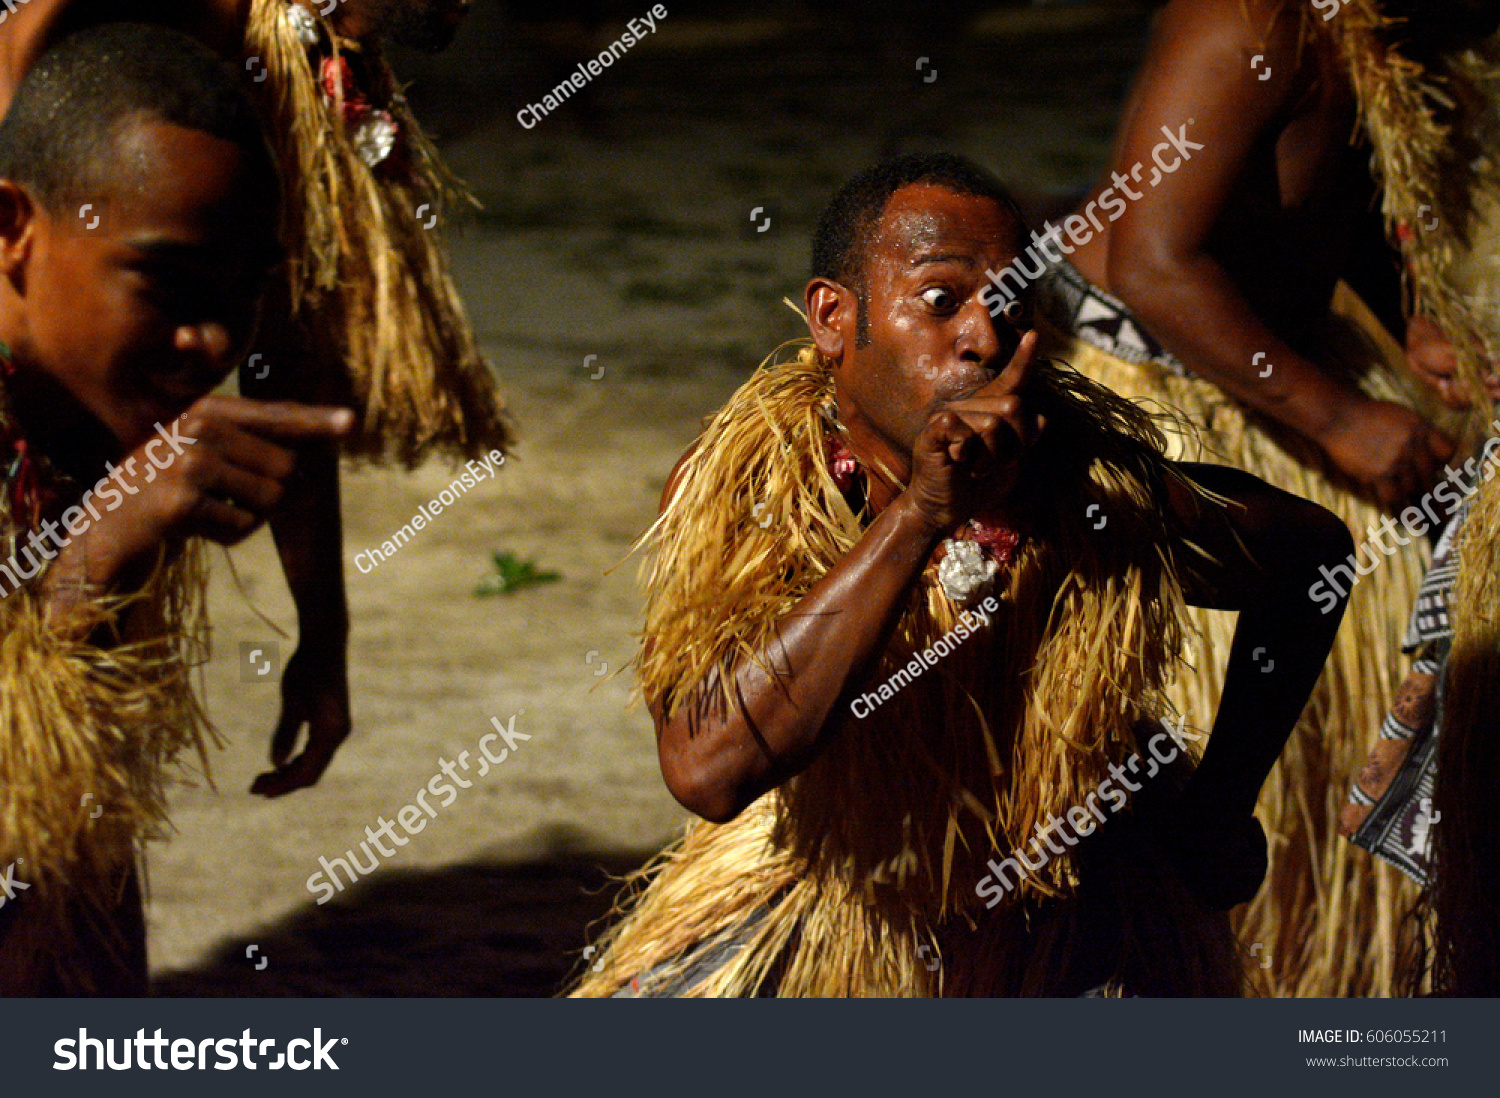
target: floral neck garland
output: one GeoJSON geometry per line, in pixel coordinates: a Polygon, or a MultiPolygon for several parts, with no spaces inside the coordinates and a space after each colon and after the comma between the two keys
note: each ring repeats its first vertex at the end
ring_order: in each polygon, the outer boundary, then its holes
{"type": "MultiPolygon", "coordinates": [[[[362,85],[361,76],[349,57],[359,59],[364,51],[363,45],[355,40],[331,35],[333,52],[318,59],[315,65],[324,95],[329,105],[341,114],[360,159],[372,170],[389,160],[397,150],[400,127],[390,111],[374,106],[371,93],[362,85]]],[[[318,22],[308,10],[294,1],[287,6],[287,19],[301,41],[310,51],[319,52],[323,41],[318,22]]]]}
{"type": "MultiPolygon", "coordinates": [[[[949,598],[962,606],[972,606],[994,589],[995,580],[1011,563],[1024,538],[1005,514],[997,509],[976,514],[943,543],[939,571],[939,581],[949,598]]],[[[830,434],[828,465],[831,477],[842,494],[867,496],[861,481],[862,471],[858,461],[843,438],[836,431],[830,434]]]]}

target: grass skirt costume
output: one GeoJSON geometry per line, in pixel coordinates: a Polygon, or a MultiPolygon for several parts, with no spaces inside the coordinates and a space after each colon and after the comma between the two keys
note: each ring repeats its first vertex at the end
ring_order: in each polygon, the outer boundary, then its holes
{"type": "MultiPolygon", "coordinates": [[[[1036,386],[1049,395],[1048,425],[1005,511],[1025,534],[996,582],[992,626],[975,632],[865,719],[850,719],[809,768],[723,826],[699,822],[635,879],[577,995],[645,994],[827,996],[1075,995],[1103,986],[1109,994],[1236,994],[1242,966],[1225,917],[1200,908],[1150,841],[1128,838],[1136,803],[1060,856],[1046,859],[989,911],[975,892],[989,861],[1039,847],[1035,828],[1085,801],[1153,730],[1178,645],[1181,598],[1163,527],[1166,477],[1152,424],[1134,408],[1068,371],[1044,364],[1036,386]],[[1100,537],[1087,510],[1095,502],[1110,515],[1110,538],[1100,537]]],[[[733,706],[727,670],[774,639],[778,622],[856,543],[872,516],[835,481],[829,458],[841,440],[828,366],[809,345],[788,361],[767,361],[710,422],[648,542],[654,549],[640,669],[641,690],[671,712],[684,705],[733,706]]],[[[914,587],[871,684],[884,680],[957,624],[961,609],[943,591],[934,561],[914,587]]],[[[1145,787],[1167,797],[1190,767],[1185,759],[1145,787]]]]}
{"type": "Polygon", "coordinates": [[[99,954],[117,954],[129,948],[119,937],[113,915],[134,883],[146,842],[167,830],[166,787],[184,756],[196,756],[205,773],[212,731],[192,687],[193,672],[208,660],[208,631],[203,611],[206,571],[192,542],[174,561],[161,561],[141,591],[127,597],[98,597],[86,606],[95,626],[87,639],[62,639],[51,630],[33,586],[45,572],[46,560],[25,537],[45,519],[57,520],[84,495],[82,488],[60,477],[44,457],[31,451],[20,433],[0,384],[0,467],[7,470],[0,508],[0,565],[16,575],[0,575],[0,824],[0,871],[13,866],[15,880],[25,883],[0,911],[0,930],[23,937],[6,945],[29,952],[55,994],[93,993],[89,972],[112,967],[99,954]]]}
{"type": "Polygon", "coordinates": [[[1442,736],[1439,742],[1433,805],[1434,882],[1430,898],[1436,921],[1431,983],[1438,994],[1491,997],[1500,994],[1500,945],[1494,928],[1500,908],[1500,820],[1495,793],[1500,780],[1500,643],[1500,476],[1481,490],[1466,519],[1459,542],[1459,565],[1451,607],[1453,638],[1443,674],[1442,736]]]}
{"type": "Polygon", "coordinates": [[[321,387],[307,390],[304,398],[348,402],[360,418],[345,450],[352,455],[414,466],[436,453],[467,459],[510,447],[511,436],[494,383],[448,271],[436,226],[452,204],[473,201],[445,169],[437,151],[418,125],[376,44],[338,37],[327,19],[289,0],[252,0],[244,48],[284,178],[284,236],[288,251],[287,278],[272,309],[290,318],[285,345],[274,345],[268,359],[276,374],[316,373],[321,387]]]}
{"type": "MultiPolygon", "coordinates": [[[[1494,791],[1500,782],[1500,655],[1500,480],[1483,461],[1477,496],[1443,534],[1447,552],[1434,568],[1413,615],[1413,633],[1433,641],[1413,665],[1413,677],[1430,670],[1428,717],[1405,743],[1385,743],[1385,757],[1372,756],[1368,769],[1377,784],[1390,780],[1352,841],[1368,841],[1374,850],[1402,865],[1403,856],[1428,890],[1417,913],[1434,946],[1428,954],[1414,957],[1407,980],[1411,990],[1453,995],[1500,995],[1500,953],[1493,926],[1500,899],[1495,868],[1500,862],[1500,815],[1494,811],[1494,791]]],[[[1468,354],[1459,358],[1461,388],[1494,433],[1498,408],[1485,390],[1482,364],[1474,362],[1474,351],[1500,361],[1500,194],[1477,195],[1467,249],[1445,273],[1445,283],[1464,298],[1482,319],[1480,336],[1467,341],[1468,354]]],[[[1479,131],[1490,156],[1500,150],[1500,102],[1491,103],[1479,131]]],[[[1491,440],[1481,456],[1500,443],[1491,440]]]]}
{"type": "MultiPolygon", "coordinates": [[[[1324,676],[1261,797],[1259,812],[1271,840],[1268,884],[1237,922],[1242,942],[1263,944],[1271,961],[1264,991],[1283,996],[1396,995],[1411,945],[1402,923],[1416,898],[1415,885],[1339,840],[1337,830],[1345,799],[1406,673],[1400,651],[1404,628],[1424,573],[1423,555],[1415,544],[1380,562],[1376,573],[1354,585],[1346,617],[1324,676]]],[[[1453,58],[1444,74],[1432,74],[1383,44],[1390,25],[1370,0],[1351,0],[1331,22],[1302,11],[1304,34],[1331,33],[1350,76],[1391,236],[1403,248],[1408,310],[1433,318],[1463,346],[1467,371],[1482,357],[1462,338],[1479,324],[1474,303],[1440,277],[1465,248],[1474,192],[1493,188],[1493,166],[1473,160],[1474,148],[1445,117],[1466,104],[1493,100],[1496,69],[1486,56],[1472,52],[1453,58]]],[[[1331,472],[1317,449],[1231,400],[1210,382],[1193,377],[1140,328],[1122,304],[1098,292],[1081,307],[1076,271],[1053,276],[1042,296],[1053,327],[1044,349],[1131,400],[1172,410],[1183,423],[1168,454],[1236,466],[1321,505],[1345,519],[1358,545],[1383,515],[1331,472]]],[[[1309,356],[1371,397],[1404,403],[1437,420],[1442,414],[1405,367],[1404,354],[1352,292],[1340,285],[1325,332],[1309,356]]],[[[1222,612],[1194,611],[1193,624],[1200,634],[1191,671],[1169,693],[1193,724],[1215,713],[1232,624],[1222,612]]]]}
{"type": "MultiPolygon", "coordinates": [[[[1500,907],[1500,820],[1495,793],[1500,781],[1500,597],[1500,477],[1485,477],[1453,534],[1453,553],[1439,580],[1449,593],[1442,665],[1436,672],[1437,711],[1420,775],[1431,783],[1431,815],[1425,837],[1430,888],[1417,914],[1434,934],[1431,956],[1414,958],[1408,974],[1408,987],[1444,995],[1500,995],[1500,940],[1494,929],[1500,907]]],[[[1495,39],[1445,60],[1441,72],[1404,74],[1423,93],[1404,125],[1416,134],[1416,154],[1387,167],[1387,178],[1401,181],[1399,189],[1388,185],[1386,211],[1406,249],[1408,288],[1414,310],[1435,320],[1456,346],[1460,389],[1475,408],[1467,434],[1473,438],[1492,428],[1497,409],[1485,385],[1500,357],[1500,80],[1500,46],[1495,39]]],[[[1422,814],[1420,785],[1392,814],[1401,822],[1422,814]]],[[[1414,143],[1400,138],[1403,118],[1394,113],[1385,129],[1394,148],[1414,143]]],[[[1423,760],[1415,747],[1403,775],[1423,760]]]]}

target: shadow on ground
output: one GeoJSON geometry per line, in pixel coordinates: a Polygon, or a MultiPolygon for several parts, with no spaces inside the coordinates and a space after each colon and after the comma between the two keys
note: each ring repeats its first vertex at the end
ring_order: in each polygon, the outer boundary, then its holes
{"type": "Polygon", "coordinates": [[[560,836],[559,852],[512,863],[475,863],[425,871],[390,870],[350,888],[320,907],[312,903],[286,919],[224,945],[197,968],[164,973],[153,980],[151,995],[159,997],[357,997],[374,996],[543,997],[556,995],[582,966],[582,951],[619,890],[619,878],[644,864],[656,851],[578,853],[569,836],[560,836]]]}

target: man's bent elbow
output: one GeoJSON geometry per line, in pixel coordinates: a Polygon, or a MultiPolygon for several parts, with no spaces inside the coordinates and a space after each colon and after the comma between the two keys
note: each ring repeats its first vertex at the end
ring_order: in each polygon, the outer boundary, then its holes
{"type": "Polygon", "coordinates": [[[664,780],[670,793],[681,806],[710,823],[719,824],[729,823],[739,815],[747,805],[735,785],[702,760],[688,759],[664,742],[660,754],[660,764],[664,780]]]}
{"type": "Polygon", "coordinates": [[[1170,312],[1169,295],[1163,292],[1165,288],[1180,282],[1188,276],[1187,265],[1175,257],[1156,248],[1124,245],[1112,247],[1107,260],[1106,273],[1110,289],[1137,317],[1148,325],[1159,320],[1162,312],[1170,312]]]}
{"type": "Polygon", "coordinates": [[[1333,620],[1341,619],[1359,574],[1354,567],[1357,551],[1355,541],[1344,522],[1330,512],[1314,504],[1308,504],[1303,515],[1289,527],[1298,531],[1299,537],[1287,547],[1282,582],[1294,592],[1302,593],[1316,605],[1321,616],[1335,615],[1333,620]]]}
{"type": "Polygon", "coordinates": [[[1299,513],[1290,517],[1286,527],[1297,530],[1298,534],[1289,547],[1283,543],[1282,552],[1293,552],[1304,569],[1316,571],[1322,567],[1342,563],[1356,551],[1356,542],[1345,522],[1331,511],[1311,501],[1299,500],[1299,513]]]}

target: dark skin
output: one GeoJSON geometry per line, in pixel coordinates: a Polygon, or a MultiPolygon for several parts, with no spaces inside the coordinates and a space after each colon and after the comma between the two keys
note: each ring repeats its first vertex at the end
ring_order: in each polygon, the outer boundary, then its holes
{"type": "MultiPolygon", "coordinates": [[[[714,679],[696,686],[668,719],[658,698],[647,698],[657,729],[660,762],[669,789],[684,806],[709,821],[724,822],[807,767],[833,736],[864,734],[847,705],[872,684],[872,675],[912,588],[941,542],[978,510],[1003,503],[1018,478],[1026,451],[1046,428],[1026,390],[1037,343],[1034,331],[992,318],[985,302],[986,271],[1007,265],[1020,248],[1019,225],[1008,210],[989,200],[922,183],[899,190],[888,203],[871,243],[865,269],[870,342],[857,346],[858,293],[828,279],[812,279],[804,293],[810,330],[818,349],[833,362],[837,401],[854,455],[871,474],[869,492],[874,519],[854,548],[783,618],[775,645],[729,669],[739,703],[727,710],[715,703],[720,686],[714,679]]],[[[1213,738],[1186,794],[1200,818],[1215,821],[1249,820],[1259,791],[1305,704],[1333,641],[1340,614],[1320,615],[1305,594],[1319,568],[1351,551],[1351,537],[1331,514],[1233,469],[1183,465],[1179,471],[1231,502],[1211,505],[1186,489],[1173,494],[1176,522],[1217,564],[1183,551],[1178,562],[1192,604],[1241,611],[1213,738]],[[1275,672],[1265,675],[1251,655],[1262,646],[1274,655],[1275,672]]]]}
{"type": "MultiPolygon", "coordinates": [[[[288,484],[270,524],[298,614],[299,644],[286,666],[282,682],[282,710],[269,747],[273,770],[256,777],[251,792],[274,798],[316,784],[351,729],[347,658],[349,623],[343,572],[337,445],[306,439],[300,449],[300,476],[288,484]]],[[[134,21],[164,24],[193,35],[236,65],[241,63],[250,0],[32,0],[0,25],[0,116],[7,109],[20,80],[45,49],[63,35],[98,22],[134,21]]],[[[422,48],[439,50],[453,37],[471,5],[469,0],[343,0],[329,13],[339,34],[361,39],[388,34],[422,48]]],[[[240,392],[259,401],[317,403],[338,399],[336,393],[276,352],[284,336],[267,325],[260,338],[270,370],[241,370],[240,392]]],[[[311,11],[328,10],[330,0],[297,0],[311,11]]]]}
{"type": "MultiPolygon", "coordinates": [[[[1458,411],[1466,411],[1474,405],[1458,380],[1459,363],[1457,351],[1436,323],[1429,318],[1417,316],[1408,323],[1407,350],[1411,367],[1423,381],[1432,388],[1445,406],[1458,411]]],[[[1500,376],[1492,372],[1485,377],[1485,392],[1491,401],[1500,401],[1500,376]]]]}
{"type": "MultiPolygon", "coordinates": [[[[85,637],[96,623],[84,600],[134,590],[146,579],[163,548],[172,556],[193,536],[232,546],[256,530],[278,506],[296,467],[298,446],[339,439],[354,425],[349,410],[210,395],[251,343],[263,288],[277,255],[265,247],[274,223],[274,197],[256,191],[238,146],[200,132],[140,117],[121,128],[100,187],[86,194],[101,219],[92,230],[78,217],[74,198],[54,210],[17,182],[0,179],[0,339],[11,348],[15,374],[10,384],[16,414],[27,440],[85,486],[107,475],[106,461],[122,467],[119,502],[61,548],[40,581],[52,629],[61,636],[85,637]],[[176,428],[180,439],[195,439],[158,471],[148,471],[152,447],[161,460],[157,423],[176,428]]],[[[29,937],[56,932],[31,916],[46,909],[18,905],[0,930],[0,993],[31,994],[49,990],[55,974],[39,971],[29,937]]],[[[144,953],[118,967],[108,950],[81,955],[103,993],[144,994],[144,953]]],[[[140,942],[140,896],[133,890],[116,914],[125,939],[140,942]]]]}
{"type": "MultiPolygon", "coordinates": [[[[1299,50],[1295,4],[1278,18],[1272,0],[1249,0],[1247,21],[1241,0],[1172,0],[1159,15],[1147,58],[1122,116],[1110,170],[1128,176],[1135,164],[1149,164],[1164,125],[1174,132],[1189,122],[1188,137],[1205,147],[1155,188],[1132,186],[1140,196],[1070,257],[1086,278],[1122,298],[1161,342],[1199,376],[1316,444],[1333,465],[1381,505],[1394,512],[1431,487],[1454,452],[1453,442],[1416,413],[1398,404],[1370,399],[1308,357],[1308,340],[1326,316],[1337,280],[1347,279],[1397,333],[1402,325],[1395,285],[1397,258],[1383,248],[1382,228],[1369,212],[1375,192],[1367,170],[1368,149],[1350,147],[1357,103],[1331,42],[1321,34],[1299,50]],[[1261,378],[1267,360],[1274,366],[1271,378],[1261,378]]],[[[1493,28],[1500,5],[1474,2],[1446,34],[1422,38],[1423,52],[1451,48],[1454,38],[1493,28]]],[[[1420,367],[1432,358],[1431,325],[1414,327],[1409,346],[1420,367]]],[[[1424,5],[1423,29],[1438,25],[1431,11],[1455,5],[1424,5]]],[[[1089,197],[1091,203],[1111,184],[1107,178],[1089,197]]]]}

